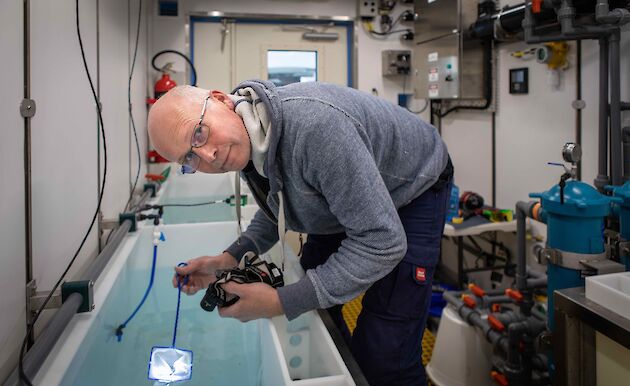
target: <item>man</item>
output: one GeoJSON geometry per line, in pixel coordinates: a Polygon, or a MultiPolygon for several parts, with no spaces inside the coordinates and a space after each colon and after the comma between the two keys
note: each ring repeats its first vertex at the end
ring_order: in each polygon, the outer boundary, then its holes
{"type": "Polygon", "coordinates": [[[351,340],[351,350],[371,385],[414,385],[427,384],[421,361],[421,341],[431,294],[431,282],[438,257],[453,169],[445,145],[434,128],[406,110],[378,98],[350,88],[313,82],[276,87],[267,81],[248,81],[240,84],[231,94],[184,86],[176,88],[165,95],[152,107],[149,116],[149,134],[156,149],[166,158],[180,163],[184,172],[220,173],[240,170],[261,207],[245,233],[221,255],[200,257],[189,261],[189,266],[175,269],[179,275],[191,274],[190,283],[182,289],[189,295],[206,288],[215,278],[213,273],[218,269],[233,267],[246,251],[264,253],[284,235],[283,222],[289,230],[308,234],[301,262],[307,274],[299,281],[276,290],[265,284],[224,284],[223,289],[240,297],[235,305],[218,309],[221,316],[237,318],[242,321],[284,314],[290,319],[315,308],[328,308],[335,322],[344,329],[341,305],[364,292],[363,307],[351,340]]]}

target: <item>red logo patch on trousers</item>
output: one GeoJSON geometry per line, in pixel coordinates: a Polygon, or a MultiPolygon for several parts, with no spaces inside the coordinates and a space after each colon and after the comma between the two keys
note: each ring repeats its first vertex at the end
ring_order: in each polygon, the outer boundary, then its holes
{"type": "Polygon", "coordinates": [[[426,281],[426,272],[425,268],[417,267],[416,268],[415,279],[418,281],[426,281]]]}

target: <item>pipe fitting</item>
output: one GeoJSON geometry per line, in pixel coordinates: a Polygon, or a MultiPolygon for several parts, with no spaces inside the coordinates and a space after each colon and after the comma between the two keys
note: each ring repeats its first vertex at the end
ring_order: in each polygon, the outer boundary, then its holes
{"type": "Polygon", "coordinates": [[[627,9],[621,8],[616,8],[610,11],[608,1],[598,1],[595,11],[595,19],[597,23],[602,24],[607,24],[619,26],[626,24],[630,21],[630,13],[627,9]]]}

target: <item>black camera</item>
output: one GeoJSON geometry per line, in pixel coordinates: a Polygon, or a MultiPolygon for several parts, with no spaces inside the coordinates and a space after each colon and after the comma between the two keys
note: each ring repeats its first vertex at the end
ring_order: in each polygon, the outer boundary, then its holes
{"type": "Polygon", "coordinates": [[[269,285],[275,289],[284,285],[283,275],[280,269],[273,263],[269,263],[263,260],[256,254],[250,251],[244,254],[238,267],[233,269],[222,271],[216,271],[217,281],[209,285],[203,298],[200,303],[201,308],[209,312],[213,311],[217,307],[227,307],[237,302],[240,297],[228,293],[222,288],[222,284],[232,281],[240,284],[261,282],[269,285]]]}

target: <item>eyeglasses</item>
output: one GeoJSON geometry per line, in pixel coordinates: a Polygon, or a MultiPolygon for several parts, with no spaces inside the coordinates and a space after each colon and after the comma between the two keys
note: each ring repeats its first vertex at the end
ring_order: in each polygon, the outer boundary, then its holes
{"type": "Polygon", "coordinates": [[[209,136],[209,128],[201,123],[202,122],[206,111],[208,100],[210,96],[209,94],[204,101],[203,107],[199,121],[193,131],[191,138],[191,149],[184,155],[181,167],[181,174],[192,174],[196,172],[201,160],[197,154],[193,152],[193,148],[198,148],[206,144],[209,136]]]}

